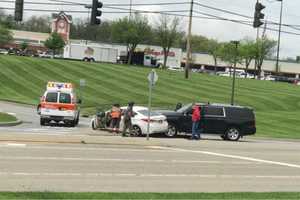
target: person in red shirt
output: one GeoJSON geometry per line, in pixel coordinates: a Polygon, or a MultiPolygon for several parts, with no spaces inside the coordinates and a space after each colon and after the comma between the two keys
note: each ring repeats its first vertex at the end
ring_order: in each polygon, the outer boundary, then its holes
{"type": "Polygon", "coordinates": [[[193,124],[192,125],[192,135],[191,139],[199,140],[200,138],[200,126],[201,114],[201,110],[200,106],[199,106],[195,104],[194,106],[193,104],[192,120],[193,124]]]}

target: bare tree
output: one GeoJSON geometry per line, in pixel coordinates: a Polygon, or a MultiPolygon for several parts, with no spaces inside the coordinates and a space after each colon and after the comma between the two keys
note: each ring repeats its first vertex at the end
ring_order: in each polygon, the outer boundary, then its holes
{"type": "Polygon", "coordinates": [[[166,15],[161,15],[160,18],[159,22],[156,27],[155,30],[158,43],[163,49],[164,57],[163,68],[166,68],[168,56],[169,56],[170,49],[178,42],[179,42],[182,37],[182,33],[179,26],[180,22],[179,18],[175,17],[173,19],[170,17],[166,15]]]}

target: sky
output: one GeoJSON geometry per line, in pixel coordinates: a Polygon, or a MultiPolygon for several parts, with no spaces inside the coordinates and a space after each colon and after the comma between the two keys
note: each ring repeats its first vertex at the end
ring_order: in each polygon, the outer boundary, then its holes
{"type": "MultiPolygon", "coordinates": [[[[240,40],[247,37],[255,39],[256,35],[256,30],[250,26],[230,22],[207,19],[194,18],[192,30],[193,34],[203,35],[209,38],[213,38],[222,41],[240,40]]],[[[254,9],[256,0],[195,0],[195,2],[214,7],[238,13],[252,17],[254,14],[254,9]]],[[[300,13],[298,13],[300,6],[300,0],[283,0],[283,24],[299,25],[294,29],[287,27],[283,27],[282,30],[300,34],[300,13]]],[[[283,58],[300,56],[300,35],[293,35],[282,33],[281,40],[281,50],[280,57],[283,58]]],[[[279,23],[280,9],[281,3],[277,0],[260,0],[261,3],[267,7],[263,11],[266,16],[265,18],[270,21],[279,23]]],[[[45,5],[41,6],[26,4],[26,2],[42,2],[37,0],[24,0],[25,2],[25,8],[51,9],[68,11],[69,10],[79,10],[88,11],[82,6],[69,6],[55,5],[51,6],[45,5]]],[[[185,10],[189,10],[190,6],[187,3],[186,5],[152,6],[144,6],[134,7],[133,9],[152,11],[185,10]]],[[[254,20],[216,11],[196,5],[195,4],[194,9],[197,12],[202,12],[226,18],[247,21],[252,21],[254,20]]],[[[132,4],[139,3],[153,3],[151,4],[166,2],[188,2],[191,0],[132,0],[132,4]]],[[[106,4],[116,4],[120,3],[125,4],[129,4],[130,0],[102,0],[104,6],[103,11],[117,11],[105,7],[106,4]]],[[[102,20],[111,20],[126,16],[127,14],[120,14],[103,13],[102,20]]],[[[24,16],[27,18],[33,15],[48,15],[52,13],[33,12],[25,11],[24,16]]],[[[158,22],[158,14],[147,14],[150,22],[154,24],[158,22]]],[[[270,31],[267,30],[266,34],[270,38],[277,40],[278,38],[278,32],[270,31]]],[[[0,0],[0,7],[14,7],[14,3],[5,3],[4,0],[0,0]]],[[[187,31],[187,18],[182,17],[181,26],[183,30],[187,31]]],[[[93,0],[64,0],[73,2],[91,4],[93,0]]],[[[74,18],[85,18],[89,15],[87,14],[72,14],[74,18]]],[[[279,26],[268,24],[268,28],[278,29],[279,26]]],[[[183,12],[182,15],[188,15],[188,12],[183,12]]],[[[51,2],[51,0],[44,0],[43,2],[51,2]]],[[[194,13],[194,15],[201,16],[200,14],[194,13]]]]}

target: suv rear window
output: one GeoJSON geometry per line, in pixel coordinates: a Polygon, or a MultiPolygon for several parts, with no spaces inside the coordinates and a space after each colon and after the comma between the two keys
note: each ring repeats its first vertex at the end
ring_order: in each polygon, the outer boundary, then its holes
{"type": "Polygon", "coordinates": [[[58,93],[56,92],[49,92],[48,94],[47,92],[46,98],[46,102],[55,103],[57,103],[57,97],[58,93]]]}
{"type": "Polygon", "coordinates": [[[226,115],[230,117],[230,118],[241,119],[241,118],[244,119],[254,120],[255,117],[253,111],[249,109],[243,108],[244,109],[238,108],[226,108],[226,115]]]}
{"type": "Polygon", "coordinates": [[[60,103],[69,104],[71,103],[71,95],[66,93],[60,93],[59,101],[60,103]]]}
{"type": "Polygon", "coordinates": [[[204,114],[210,116],[224,116],[224,112],[223,107],[205,107],[204,110],[204,114]]]}

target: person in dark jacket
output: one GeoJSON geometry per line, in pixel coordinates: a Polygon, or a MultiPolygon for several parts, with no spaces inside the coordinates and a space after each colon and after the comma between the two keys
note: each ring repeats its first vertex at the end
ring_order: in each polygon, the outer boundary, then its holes
{"type": "Polygon", "coordinates": [[[192,135],[191,139],[195,139],[196,140],[200,139],[200,127],[201,129],[200,125],[201,115],[201,110],[200,106],[196,105],[193,105],[192,120],[193,124],[192,122],[192,135]]]}
{"type": "Polygon", "coordinates": [[[131,137],[132,133],[132,124],[131,119],[134,115],[133,109],[134,103],[135,102],[129,102],[128,105],[127,109],[123,112],[123,117],[124,115],[123,119],[124,123],[122,134],[123,138],[124,137],[126,136],[126,132],[129,128],[129,134],[131,137]]]}

